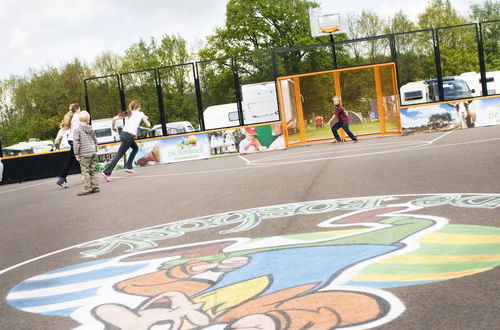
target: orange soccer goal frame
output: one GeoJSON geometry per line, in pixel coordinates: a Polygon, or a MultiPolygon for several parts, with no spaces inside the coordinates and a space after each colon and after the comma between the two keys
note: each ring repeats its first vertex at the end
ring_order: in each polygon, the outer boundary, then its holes
{"type": "MultiPolygon", "coordinates": [[[[278,94],[278,100],[283,128],[283,133],[287,147],[312,143],[330,141],[334,139],[332,135],[327,136],[325,131],[323,131],[323,136],[318,138],[309,133],[312,130],[306,125],[312,121],[310,117],[306,120],[304,113],[300,82],[301,78],[322,75],[333,75],[333,84],[331,92],[331,98],[334,95],[342,97],[342,81],[341,76],[343,72],[361,70],[373,70],[374,84],[374,91],[376,91],[376,105],[372,105],[377,109],[377,121],[368,123],[371,119],[367,117],[358,115],[363,121],[367,121],[366,127],[370,126],[367,131],[355,132],[358,137],[368,137],[392,135],[398,135],[402,134],[400,111],[399,94],[395,63],[391,62],[389,63],[361,66],[301,74],[284,76],[277,78],[278,94]],[[387,85],[382,87],[381,69],[389,69],[392,80],[392,86],[387,85]],[[391,91],[390,95],[383,95],[383,89],[391,91]],[[390,97],[391,109],[388,111],[387,103],[390,97]],[[391,122],[388,122],[389,118],[391,118],[391,122]]],[[[343,130],[338,130],[343,140],[347,137],[343,130]]],[[[357,125],[350,125],[353,131],[352,127],[357,125]]],[[[329,120],[325,117],[325,121],[329,120]]]]}

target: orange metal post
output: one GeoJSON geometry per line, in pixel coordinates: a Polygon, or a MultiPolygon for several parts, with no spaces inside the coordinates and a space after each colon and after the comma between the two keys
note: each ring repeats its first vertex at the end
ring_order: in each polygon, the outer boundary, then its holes
{"type": "Polygon", "coordinates": [[[300,136],[301,144],[305,144],[306,140],[305,128],[305,122],[303,113],[302,100],[300,88],[300,81],[298,77],[294,77],[293,79],[294,83],[296,101],[297,109],[297,114],[300,132],[300,136]]]}
{"type": "Polygon", "coordinates": [[[386,134],[385,115],[384,104],[382,90],[380,75],[380,67],[375,65],[374,69],[375,81],[377,98],[377,102],[379,113],[380,126],[382,135],[386,134]]]}
{"type": "Polygon", "coordinates": [[[277,82],[278,92],[278,102],[280,111],[281,119],[282,130],[285,142],[285,146],[287,147],[289,146],[288,142],[288,138],[287,121],[284,103],[282,87],[282,80],[278,79],[277,78],[276,84],[277,82]]]}
{"type": "Polygon", "coordinates": [[[402,131],[401,121],[400,112],[400,101],[398,84],[397,79],[396,71],[396,67],[394,63],[392,63],[391,66],[392,77],[394,94],[395,100],[396,110],[398,121],[398,132],[401,133],[402,131]]]}
{"type": "MultiPolygon", "coordinates": [[[[335,93],[335,95],[340,97],[342,100],[341,85],[339,71],[334,71],[333,73],[334,77],[335,93]]],[[[341,139],[344,140],[346,139],[346,134],[343,130],[339,130],[341,139]]]]}

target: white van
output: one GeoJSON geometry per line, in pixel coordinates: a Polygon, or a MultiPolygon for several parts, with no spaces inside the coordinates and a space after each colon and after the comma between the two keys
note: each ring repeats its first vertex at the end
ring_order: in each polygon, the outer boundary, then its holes
{"type": "MultiPolygon", "coordinates": [[[[180,122],[176,122],[166,123],[167,134],[169,135],[187,133],[196,131],[192,125],[189,121],[178,121],[180,122]]],[[[152,137],[161,136],[163,135],[162,128],[161,124],[157,124],[152,127],[149,131],[148,136],[152,137]]]]}
{"type": "MultiPolygon", "coordinates": [[[[401,105],[419,104],[423,103],[440,101],[439,98],[437,79],[431,79],[423,81],[411,82],[400,87],[401,105]]],[[[472,91],[466,81],[457,76],[453,76],[451,77],[446,77],[442,79],[443,83],[444,100],[451,100],[474,97],[472,91]]]]}

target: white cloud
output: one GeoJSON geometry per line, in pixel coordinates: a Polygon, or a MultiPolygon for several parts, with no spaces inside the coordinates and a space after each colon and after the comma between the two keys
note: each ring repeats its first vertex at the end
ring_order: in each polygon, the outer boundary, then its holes
{"type": "Polygon", "coordinates": [[[28,47],[28,42],[29,34],[21,29],[15,28],[12,32],[10,40],[8,44],[11,49],[23,52],[25,52],[27,47],[28,47]]]}

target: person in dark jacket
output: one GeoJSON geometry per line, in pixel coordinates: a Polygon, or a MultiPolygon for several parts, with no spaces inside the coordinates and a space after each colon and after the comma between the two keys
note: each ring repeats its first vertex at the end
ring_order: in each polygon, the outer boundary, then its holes
{"type": "Polygon", "coordinates": [[[332,132],[336,140],[335,142],[342,142],[337,130],[342,127],[346,134],[355,142],[357,142],[357,137],[350,131],[349,127],[349,123],[347,114],[340,102],[340,97],[336,96],[332,98],[336,109],[332,117],[328,122],[331,127],[332,132]],[[335,124],[331,125],[332,122],[336,117],[338,121],[335,124]]]}
{"type": "Polygon", "coordinates": [[[76,160],[80,162],[81,171],[84,187],[82,191],[78,192],[78,196],[81,196],[99,192],[99,187],[96,172],[96,157],[97,147],[96,149],[97,139],[95,133],[90,124],[90,114],[86,111],[80,111],[80,124],[73,134],[73,148],[76,160]]]}

